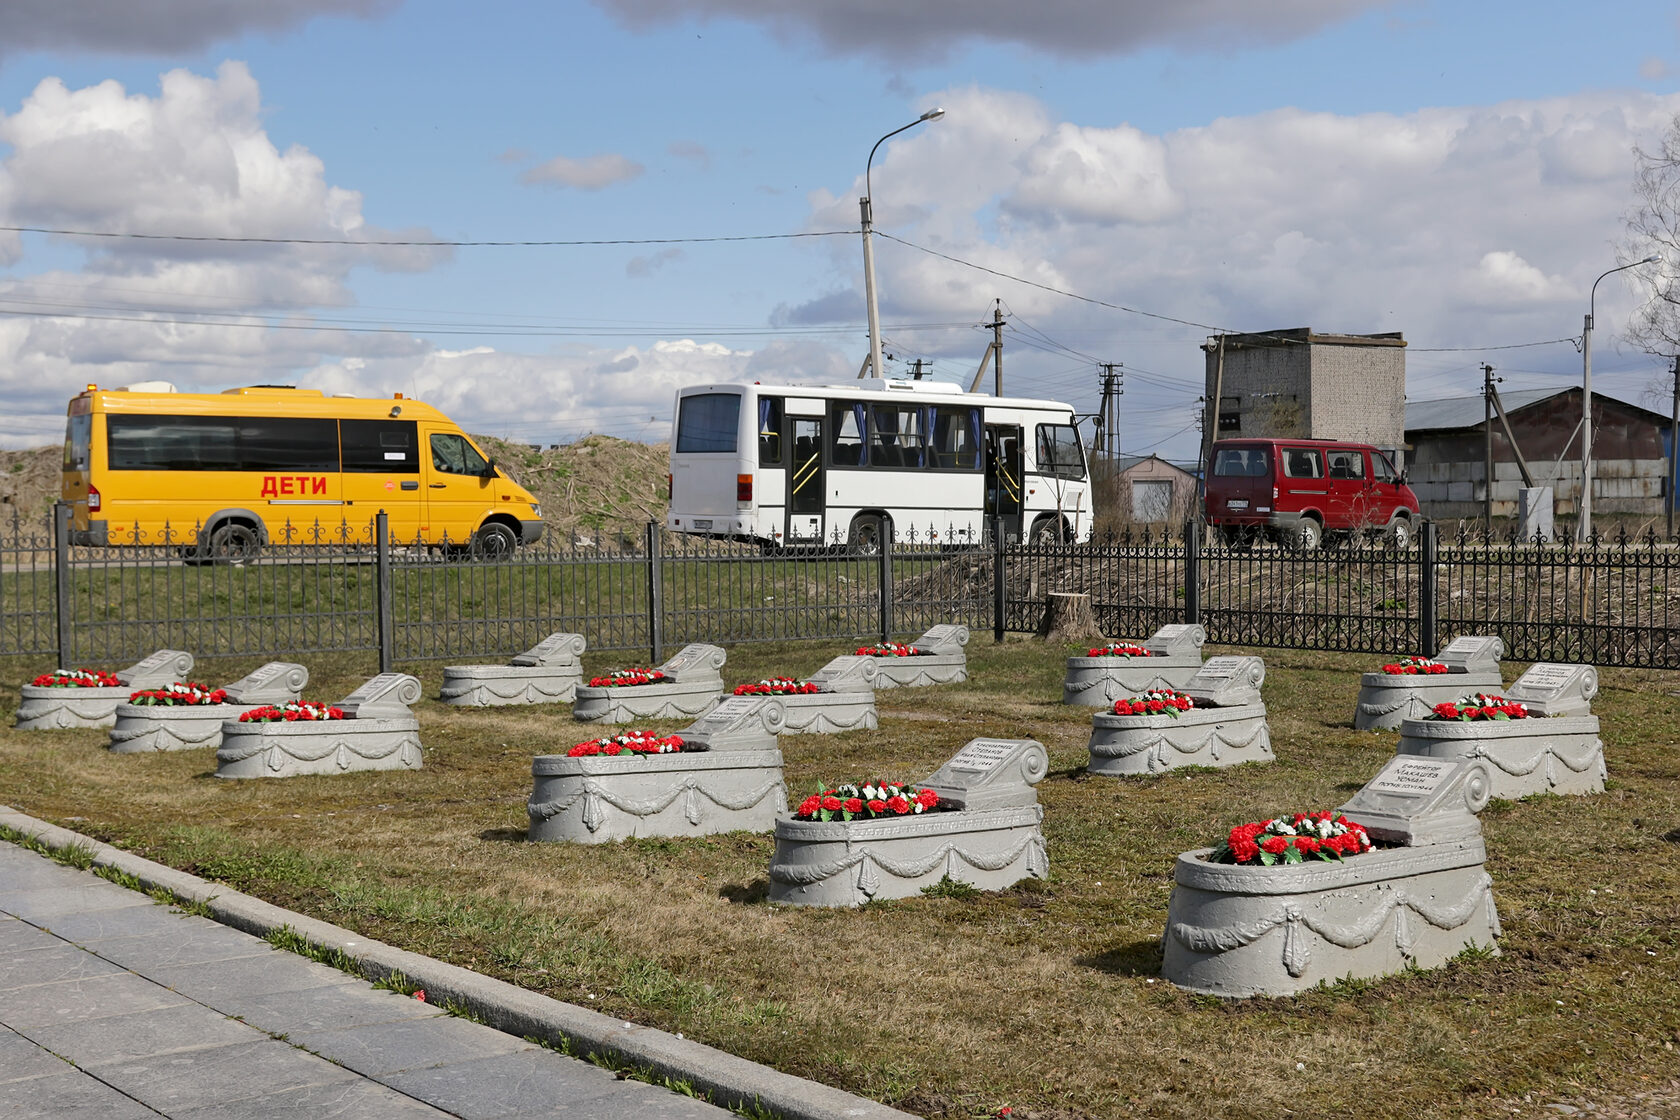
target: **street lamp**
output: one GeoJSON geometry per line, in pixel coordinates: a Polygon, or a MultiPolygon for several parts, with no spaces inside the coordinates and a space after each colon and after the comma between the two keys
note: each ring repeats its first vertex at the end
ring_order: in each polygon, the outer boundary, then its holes
{"type": "MultiPolygon", "coordinates": [[[[1584,318],[1582,349],[1583,359],[1583,413],[1582,480],[1576,540],[1584,544],[1589,542],[1591,535],[1591,466],[1593,427],[1592,418],[1592,374],[1591,337],[1594,324],[1594,310],[1597,284],[1609,275],[1660,260],[1660,255],[1653,255],[1606,271],[1594,281],[1589,296],[1589,311],[1584,318]]],[[[1493,479],[1489,478],[1486,482],[1491,489],[1493,479]]]]}
{"type": "Polygon", "coordinates": [[[871,149],[866,166],[866,193],[860,200],[860,206],[870,353],[870,368],[872,377],[883,377],[872,247],[872,212],[870,174],[874,154],[886,140],[923,122],[940,119],[944,114],[943,108],[935,108],[923,114],[917,119],[881,137],[871,149]]]}

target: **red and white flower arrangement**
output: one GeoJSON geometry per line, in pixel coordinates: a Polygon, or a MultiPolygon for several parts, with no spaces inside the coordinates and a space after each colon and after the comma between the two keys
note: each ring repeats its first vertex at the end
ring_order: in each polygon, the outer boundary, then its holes
{"type": "Polygon", "coordinates": [[[802,682],[790,677],[774,676],[754,683],[737,686],[733,691],[736,696],[751,695],[764,695],[813,694],[821,691],[819,686],[809,681],[802,682]]]}
{"type": "Polygon", "coordinates": [[[139,690],[130,694],[128,704],[144,706],[199,706],[218,705],[226,702],[226,689],[215,688],[196,682],[175,682],[159,689],[139,690]]]}
{"type": "Polygon", "coordinates": [[[856,649],[856,654],[860,656],[895,657],[905,657],[929,655],[929,651],[922,650],[910,644],[891,642],[886,642],[879,645],[862,647],[856,649]]]}
{"type": "Polygon", "coordinates": [[[591,678],[590,687],[622,687],[646,685],[661,682],[667,679],[666,674],[659,670],[638,668],[611,671],[608,675],[591,678]]]}
{"type": "Polygon", "coordinates": [[[940,802],[935,791],[873,779],[859,784],[842,784],[807,797],[794,812],[795,819],[825,821],[867,820],[919,814],[936,809],[940,802]]]}
{"type": "Polygon", "coordinates": [[[340,720],[346,718],[342,709],[325,704],[306,701],[291,701],[281,705],[266,705],[243,712],[239,717],[239,722],[290,722],[340,720]]]}
{"type": "Polygon", "coordinates": [[[1193,699],[1189,696],[1169,689],[1161,690],[1151,690],[1141,695],[1116,701],[1113,714],[1125,716],[1164,714],[1176,719],[1181,712],[1192,710],[1194,706],[1193,699]]]}
{"type": "Polygon", "coordinates": [[[1299,863],[1309,859],[1335,861],[1372,850],[1374,846],[1364,827],[1327,811],[1318,811],[1240,825],[1231,829],[1225,841],[1213,851],[1209,859],[1214,863],[1271,865],[1299,863]]]}
{"type": "Polygon", "coordinates": [[[84,688],[105,687],[121,687],[123,682],[114,674],[100,670],[76,669],[67,670],[62,669],[37,676],[31,683],[34,687],[80,687],[84,688]]]}
{"type": "Polygon", "coordinates": [[[704,746],[692,745],[678,735],[659,736],[655,731],[637,730],[578,743],[568,750],[568,757],[619,756],[624,754],[643,755],[674,753],[704,750],[704,746]]]}
{"type": "Polygon", "coordinates": [[[1501,721],[1528,718],[1531,714],[1524,704],[1496,695],[1478,693],[1460,697],[1457,701],[1435,704],[1429,719],[1443,721],[1501,721]]]}
{"type": "Polygon", "coordinates": [[[1396,663],[1382,665],[1382,672],[1391,675],[1437,675],[1449,673],[1449,668],[1445,663],[1423,656],[1409,655],[1403,657],[1396,663]]]}
{"type": "Polygon", "coordinates": [[[1103,647],[1089,649],[1088,656],[1093,657],[1146,657],[1155,656],[1154,652],[1142,646],[1131,643],[1111,643],[1103,647]]]}

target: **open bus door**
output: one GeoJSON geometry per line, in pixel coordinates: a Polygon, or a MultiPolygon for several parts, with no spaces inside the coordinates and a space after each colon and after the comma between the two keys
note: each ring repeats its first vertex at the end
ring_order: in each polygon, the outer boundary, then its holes
{"type": "Polygon", "coordinates": [[[1017,425],[989,425],[985,426],[985,512],[988,532],[995,518],[1002,518],[1005,541],[1022,540],[1023,494],[1022,428],[1017,425]]]}
{"type": "Polygon", "coordinates": [[[786,542],[791,545],[797,543],[821,544],[824,536],[824,504],[825,484],[822,463],[822,418],[793,416],[788,418],[792,437],[790,441],[791,454],[788,475],[786,542]]]}

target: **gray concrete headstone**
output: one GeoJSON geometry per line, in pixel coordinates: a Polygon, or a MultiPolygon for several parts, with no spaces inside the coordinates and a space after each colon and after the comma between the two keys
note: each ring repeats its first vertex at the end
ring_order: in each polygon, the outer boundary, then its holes
{"type": "Polygon", "coordinates": [[[672,680],[685,682],[718,678],[727,656],[724,650],[717,646],[703,643],[695,643],[686,646],[656,669],[672,680]]]}
{"type": "Polygon", "coordinates": [[[778,743],[777,734],[785,724],[785,707],[781,698],[769,695],[744,695],[725,697],[677,735],[685,740],[700,744],[711,750],[754,750],[775,749],[778,743]]]}
{"type": "Polygon", "coordinates": [[[873,690],[878,671],[875,659],[871,656],[845,655],[833,659],[809,678],[810,682],[816,684],[823,693],[867,692],[873,690]]]}
{"type": "Polygon", "coordinates": [[[1543,716],[1588,715],[1591,711],[1590,703],[1598,691],[1597,673],[1593,666],[1580,664],[1535,663],[1504,692],[1505,698],[1523,703],[1532,713],[1543,716]]]}
{"type": "Polygon", "coordinates": [[[192,670],[195,660],[192,654],[183,651],[162,649],[115,674],[124,686],[137,690],[155,688],[185,679],[192,670]]]}
{"type": "Polygon", "coordinates": [[[383,673],[372,678],[337,704],[347,719],[396,718],[412,718],[409,706],[421,698],[421,683],[413,675],[394,673],[383,673]]]}
{"type": "Polygon", "coordinates": [[[1221,656],[1206,660],[1180,691],[1192,697],[1198,706],[1211,707],[1230,707],[1261,702],[1260,687],[1266,677],[1262,658],[1250,656],[1221,656]]]}
{"type": "Polygon", "coordinates": [[[942,801],[967,810],[981,810],[1033,805],[1037,803],[1036,785],[1048,773],[1048,757],[1044,746],[1036,740],[1019,740],[975,738],[920,785],[938,792],[942,801]]]}
{"type": "Polygon", "coordinates": [[[306,667],[293,663],[269,662],[243,678],[226,686],[227,703],[247,705],[280,704],[297,699],[308,682],[309,674],[306,667]]]}
{"type": "Polygon", "coordinates": [[[554,633],[532,648],[510,660],[509,665],[525,667],[558,667],[575,665],[586,649],[586,640],[582,635],[573,633],[554,633]]]}
{"type": "Polygon", "coordinates": [[[1485,764],[1480,760],[1429,758],[1397,754],[1356,795],[1336,811],[1364,827],[1373,839],[1414,847],[1450,843],[1482,835],[1477,813],[1488,804],[1493,786],[1485,764]]]}
{"type": "Polygon", "coordinates": [[[928,653],[957,653],[968,643],[970,635],[968,627],[954,624],[943,624],[931,627],[913,643],[916,648],[928,653]]]}
{"type": "Polygon", "coordinates": [[[1156,656],[1199,656],[1206,639],[1206,628],[1196,624],[1170,624],[1160,628],[1144,642],[1143,646],[1156,656]]]}
{"type": "Polygon", "coordinates": [[[1465,635],[1456,638],[1440,651],[1434,659],[1448,666],[1449,674],[1490,671],[1497,675],[1500,670],[1500,660],[1504,653],[1504,642],[1497,636],[1465,635]]]}

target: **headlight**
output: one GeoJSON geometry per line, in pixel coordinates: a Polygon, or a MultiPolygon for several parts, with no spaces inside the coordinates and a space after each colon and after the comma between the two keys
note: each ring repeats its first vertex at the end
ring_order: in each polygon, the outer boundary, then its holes
{"type": "Polygon", "coordinates": [[[530,506],[533,512],[534,517],[540,520],[542,517],[542,510],[539,503],[531,502],[530,506]]]}

